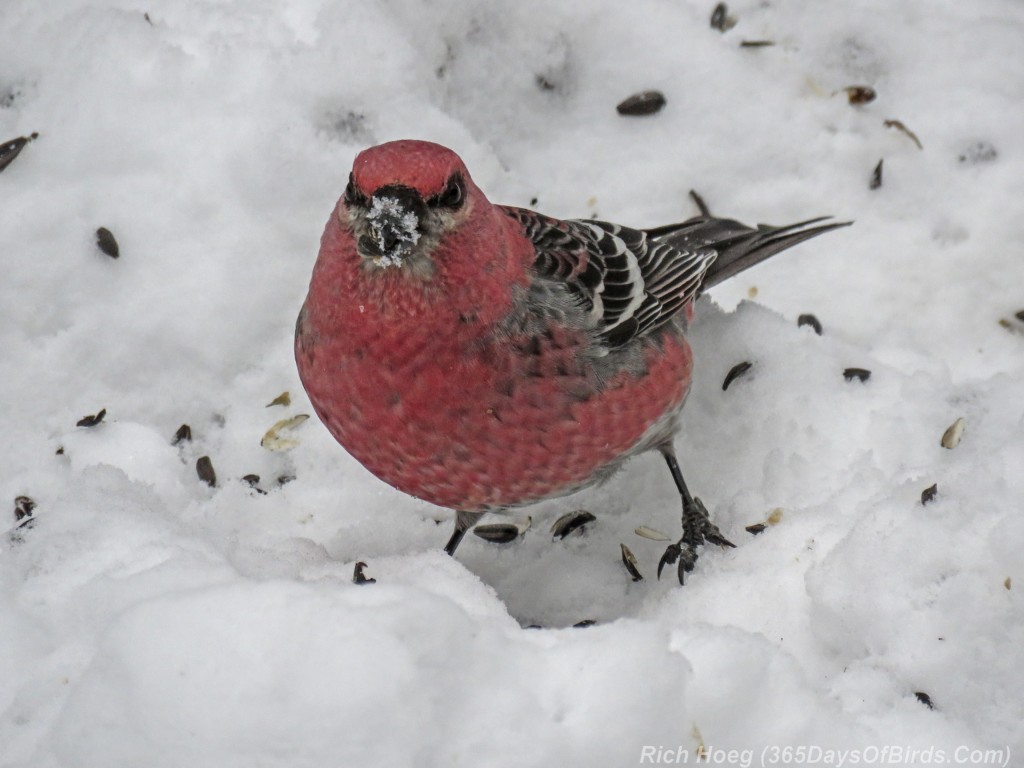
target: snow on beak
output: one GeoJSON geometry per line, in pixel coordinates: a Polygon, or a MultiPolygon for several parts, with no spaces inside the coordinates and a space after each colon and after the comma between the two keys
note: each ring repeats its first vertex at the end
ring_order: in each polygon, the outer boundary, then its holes
{"type": "Polygon", "coordinates": [[[421,196],[416,190],[400,185],[387,185],[379,189],[373,194],[366,218],[369,225],[369,234],[360,239],[361,249],[380,267],[399,266],[415,247],[421,236],[420,225],[425,206],[421,196]]]}

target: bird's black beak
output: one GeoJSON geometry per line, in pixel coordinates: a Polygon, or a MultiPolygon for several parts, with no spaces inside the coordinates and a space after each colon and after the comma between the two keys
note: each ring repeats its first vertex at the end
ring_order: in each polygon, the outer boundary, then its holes
{"type": "Polygon", "coordinates": [[[426,207],[421,195],[414,189],[400,185],[387,185],[380,188],[372,195],[366,217],[369,227],[369,233],[360,238],[360,249],[380,267],[399,266],[415,247],[421,235],[420,227],[426,207]]]}

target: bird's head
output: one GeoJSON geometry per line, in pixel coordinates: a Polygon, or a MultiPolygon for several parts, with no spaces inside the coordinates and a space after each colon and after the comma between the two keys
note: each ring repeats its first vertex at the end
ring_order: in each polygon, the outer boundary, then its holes
{"type": "Polygon", "coordinates": [[[458,227],[472,215],[475,188],[460,158],[452,151],[442,146],[424,141],[402,140],[371,147],[357,155],[338,213],[342,224],[351,228],[359,256],[365,268],[382,270],[400,268],[428,280],[434,273],[433,251],[445,233],[458,227]]]}

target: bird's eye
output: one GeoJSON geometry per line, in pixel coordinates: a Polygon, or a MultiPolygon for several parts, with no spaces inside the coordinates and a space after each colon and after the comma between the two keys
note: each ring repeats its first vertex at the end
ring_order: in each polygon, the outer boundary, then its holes
{"type": "Polygon", "coordinates": [[[453,176],[449,181],[445,188],[436,199],[436,204],[440,206],[454,210],[460,208],[463,203],[464,197],[464,193],[461,179],[457,176],[453,176]]]}
{"type": "Polygon", "coordinates": [[[344,193],[344,200],[347,206],[366,206],[368,202],[366,197],[357,187],[354,180],[354,176],[350,173],[349,181],[344,193]]]}

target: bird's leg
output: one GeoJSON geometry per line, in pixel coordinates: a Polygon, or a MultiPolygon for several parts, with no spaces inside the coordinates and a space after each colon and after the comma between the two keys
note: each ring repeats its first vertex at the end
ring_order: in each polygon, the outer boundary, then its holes
{"type": "Polygon", "coordinates": [[[448,542],[445,547],[445,552],[452,557],[467,531],[472,528],[484,513],[478,512],[456,511],[454,530],[448,542]]]}
{"type": "Polygon", "coordinates": [[[707,509],[699,498],[694,498],[690,493],[685,483],[674,452],[674,448],[669,444],[660,448],[682,498],[682,524],[683,534],[681,539],[668,547],[659,564],[658,571],[659,578],[664,565],[678,562],[678,577],[681,585],[684,580],[684,573],[692,571],[698,557],[696,548],[705,542],[731,547],[735,547],[721,532],[715,524],[711,522],[707,509]]]}

